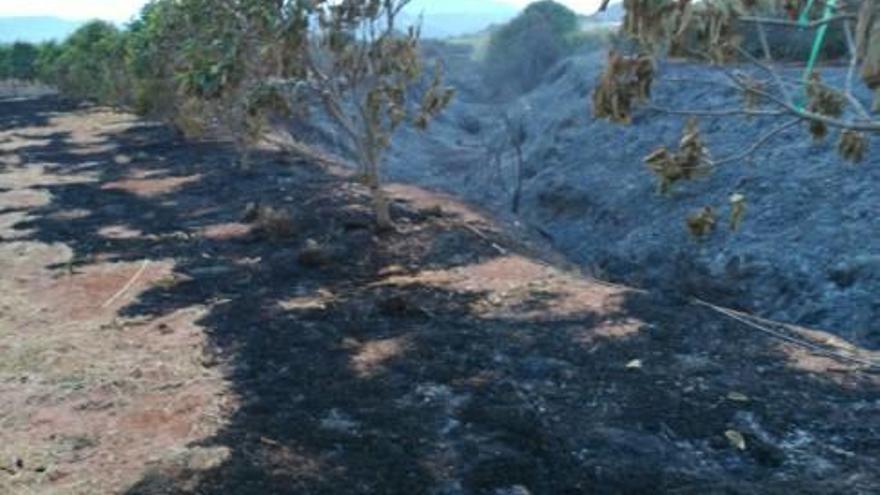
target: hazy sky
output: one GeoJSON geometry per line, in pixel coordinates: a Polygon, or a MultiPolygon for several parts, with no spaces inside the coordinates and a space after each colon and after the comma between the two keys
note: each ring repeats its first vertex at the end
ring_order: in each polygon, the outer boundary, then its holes
{"type": "MultiPolygon", "coordinates": [[[[47,15],[75,19],[103,18],[108,20],[121,21],[127,20],[137,13],[146,0],[0,0],[0,16],[14,16],[47,15]]],[[[573,9],[583,13],[593,13],[601,0],[557,0],[573,9]]],[[[527,5],[531,0],[496,0],[502,2],[522,6],[527,5]]],[[[434,0],[440,4],[444,0],[434,0]]],[[[472,0],[477,3],[482,0],[472,0]]]]}

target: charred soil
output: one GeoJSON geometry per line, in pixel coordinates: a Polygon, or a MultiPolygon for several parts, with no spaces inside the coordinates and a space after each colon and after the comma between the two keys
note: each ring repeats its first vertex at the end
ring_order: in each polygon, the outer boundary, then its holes
{"type": "MultiPolygon", "coordinates": [[[[865,366],[824,356],[770,337],[707,308],[590,280],[565,267],[543,244],[451,197],[404,185],[391,186],[397,231],[380,235],[373,232],[366,191],[342,172],[265,150],[252,174],[236,172],[234,155],[223,143],[181,141],[163,127],[101,109],[71,107],[54,98],[0,101],[0,289],[0,491],[7,493],[249,494],[742,493],[876,493],[880,488],[880,375],[865,366]],[[272,207],[271,222],[254,221],[261,207],[272,207]]],[[[795,336],[825,348],[877,361],[877,355],[820,332],[801,330],[795,336]]]]}

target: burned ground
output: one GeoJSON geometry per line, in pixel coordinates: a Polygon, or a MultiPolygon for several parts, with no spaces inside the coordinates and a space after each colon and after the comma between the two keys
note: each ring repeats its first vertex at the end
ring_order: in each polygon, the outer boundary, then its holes
{"type": "MultiPolygon", "coordinates": [[[[635,108],[632,125],[621,125],[592,117],[590,94],[606,66],[607,52],[600,50],[571,56],[550,70],[537,88],[509,101],[491,103],[478,77],[479,65],[448,47],[437,46],[451,84],[458,90],[456,98],[426,133],[404,129],[393,147],[388,168],[393,179],[443,190],[484,207],[498,215],[509,215],[519,162],[505,130],[504,115],[524,123],[522,203],[517,220],[552,239],[554,247],[581,266],[623,284],[703,297],[784,322],[823,328],[866,347],[880,348],[880,307],[876,295],[880,290],[880,236],[866,234],[880,231],[880,202],[875,201],[880,184],[880,153],[868,153],[863,164],[855,166],[839,157],[835,132],[823,140],[811,139],[805,123],[779,134],[750,156],[731,160],[700,179],[677,183],[669,195],[657,194],[657,176],[647,169],[643,159],[662,145],[675,146],[690,115],[668,114],[672,111],[720,111],[721,115],[699,117],[699,128],[714,161],[734,158],[784,122],[781,116],[732,117],[725,112],[742,108],[742,92],[728,86],[727,77],[708,66],[670,59],[659,62],[651,103],[635,108]],[[711,205],[725,222],[710,235],[696,243],[686,227],[685,219],[711,205]],[[747,209],[742,225],[734,233],[728,226],[730,196],[736,193],[746,196],[747,209]]],[[[847,67],[821,66],[822,80],[839,89],[845,86],[847,67]]],[[[801,80],[805,68],[794,65],[779,67],[781,77],[801,80]]],[[[872,96],[868,88],[857,85],[856,96],[869,107],[872,96]]],[[[333,144],[334,139],[322,138],[314,141],[333,144]]],[[[752,71],[739,65],[734,70],[752,71]]]]}
{"type": "MultiPolygon", "coordinates": [[[[545,245],[449,197],[402,185],[394,185],[396,233],[374,234],[365,191],[342,172],[265,150],[252,174],[238,173],[233,152],[220,142],[184,142],[163,127],[102,109],[74,108],[47,98],[0,102],[0,136],[5,156],[0,177],[0,266],[5,271],[0,302],[0,423],[3,427],[0,487],[13,493],[244,494],[397,493],[466,494],[497,493],[875,493],[880,487],[880,377],[864,366],[812,354],[696,305],[593,281],[565,268],[545,245]],[[269,235],[241,219],[249,204],[289,210],[292,224],[279,235],[269,235]]],[[[877,361],[877,355],[818,331],[797,335],[820,346],[877,361]]]]}

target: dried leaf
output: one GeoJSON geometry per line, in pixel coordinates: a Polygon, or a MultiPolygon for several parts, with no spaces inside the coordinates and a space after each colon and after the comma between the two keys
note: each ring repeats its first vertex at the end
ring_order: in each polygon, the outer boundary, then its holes
{"type": "Polygon", "coordinates": [[[629,369],[640,369],[644,366],[642,360],[638,359],[633,359],[626,364],[626,368],[629,369]]]}
{"type": "Polygon", "coordinates": [[[838,152],[843,158],[857,164],[863,160],[867,147],[867,139],[863,133],[851,130],[846,130],[841,133],[840,140],[838,144],[838,152]]]}
{"type": "Polygon", "coordinates": [[[749,402],[750,398],[746,395],[739,392],[733,391],[727,394],[727,399],[736,402],[749,402]]]}
{"type": "Polygon", "coordinates": [[[823,83],[818,72],[813,71],[810,75],[806,87],[806,93],[809,100],[807,106],[807,110],[814,113],[836,118],[843,114],[846,104],[845,97],[837,91],[823,83]]]}
{"type": "Polygon", "coordinates": [[[624,56],[613,50],[609,54],[607,65],[592,95],[592,108],[594,116],[598,118],[606,118],[613,122],[625,124],[630,124],[633,103],[646,101],[650,96],[655,72],[654,59],[647,55],[633,56],[624,56]]]}
{"type": "Polygon", "coordinates": [[[716,222],[716,217],[713,208],[709,206],[705,206],[700,212],[688,217],[686,224],[692,236],[699,239],[706,237],[708,235],[714,230],[716,222]]]}
{"type": "Polygon", "coordinates": [[[661,194],[668,192],[672,185],[681,180],[692,180],[711,172],[712,161],[708,150],[703,141],[699,131],[698,122],[694,119],[690,119],[683,130],[678,151],[674,153],[670,152],[666,147],[662,146],[645,157],[644,161],[657,176],[660,181],[658,187],[661,194]]]}
{"type": "Polygon", "coordinates": [[[731,208],[730,225],[731,230],[737,231],[741,225],[745,214],[746,206],[746,200],[744,195],[737,193],[730,197],[731,208]]]}
{"type": "Polygon", "coordinates": [[[735,448],[739,450],[746,450],[746,442],[745,438],[743,434],[733,429],[725,431],[725,436],[731,445],[735,448]]]}

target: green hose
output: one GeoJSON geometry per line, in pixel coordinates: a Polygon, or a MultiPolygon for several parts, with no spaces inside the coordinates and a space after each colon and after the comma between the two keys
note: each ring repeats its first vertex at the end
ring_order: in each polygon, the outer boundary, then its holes
{"type": "MultiPolygon", "coordinates": [[[[818,29],[813,43],[811,52],[804,75],[804,81],[806,82],[812,73],[816,63],[827,33],[829,22],[824,22],[818,29]]],[[[827,21],[833,14],[836,4],[836,0],[828,0],[826,4],[822,20],[827,21]]],[[[804,26],[808,21],[808,16],[813,4],[813,0],[809,0],[807,5],[801,15],[799,22],[804,26]]],[[[803,96],[799,105],[802,111],[805,108],[803,96]]]]}
{"type": "Polygon", "coordinates": [[[803,27],[808,23],[809,19],[809,15],[812,9],[815,0],[809,0],[806,6],[802,12],[799,18],[799,22],[803,27]]]}

